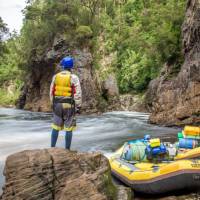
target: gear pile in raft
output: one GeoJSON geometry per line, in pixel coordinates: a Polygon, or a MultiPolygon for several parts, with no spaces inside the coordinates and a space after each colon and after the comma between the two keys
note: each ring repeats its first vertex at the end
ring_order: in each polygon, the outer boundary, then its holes
{"type": "Polygon", "coordinates": [[[200,127],[186,126],[182,132],[178,133],[178,141],[175,143],[163,142],[158,138],[151,138],[150,135],[146,135],[143,139],[128,141],[117,151],[109,158],[112,174],[121,181],[135,190],[135,191],[144,193],[153,194],[166,193],[174,190],[191,189],[200,187],[200,127]]]}

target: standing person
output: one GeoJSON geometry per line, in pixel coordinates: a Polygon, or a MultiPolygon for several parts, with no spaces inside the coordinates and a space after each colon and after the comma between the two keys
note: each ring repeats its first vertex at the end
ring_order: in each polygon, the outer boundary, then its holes
{"type": "Polygon", "coordinates": [[[50,87],[50,98],[53,108],[53,120],[51,138],[51,147],[55,147],[56,145],[57,140],[60,129],[65,131],[65,147],[66,149],[70,149],[72,138],[72,131],[75,129],[76,125],[76,120],[75,116],[76,112],[80,112],[82,98],[82,94],[81,89],[79,78],[74,74],[71,73],[71,69],[72,69],[74,65],[74,61],[72,57],[66,57],[61,60],[60,64],[62,68],[62,71],[54,76],[50,87]]]}

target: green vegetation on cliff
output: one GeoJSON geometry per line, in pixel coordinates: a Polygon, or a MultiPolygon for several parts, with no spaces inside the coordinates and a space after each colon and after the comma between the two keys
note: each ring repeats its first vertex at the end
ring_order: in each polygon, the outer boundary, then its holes
{"type": "MultiPolygon", "coordinates": [[[[108,71],[116,74],[118,81],[119,88],[122,93],[133,92],[143,92],[147,87],[149,82],[157,76],[165,63],[174,66],[174,72],[177,73],[182,62],[181,47],[181,26],[184,18],[185,4],[185,0],[165,0],[161,1],[153,0],[29,0],[26,7],[23,12],[25,17],[23,26],[19,36],[13,35],[8,41],[0,43],[1,48],[6,46],[7,50],[3,51],[0,56],[0,85],[11,80],[20,85],[20,79],[22,72],[28,73],[36,67],[35,63],[42,60],[46,53],[53,45],[56,38],[62,37],[69,48],[81,46],[88,46],[94,54],[94,65],[98,66],[100,72],[103,65],[99,62],[104,56],[115,55],[110,66],[108,66],[108,71]],[[96,50],[103,48],[103,53],[96,50]]],[[[2,39],[2,34],[6,29],[1,19],[0,23],[1,33],[1,41],[2,39]]]]}
{"type": "Polygon", "coordinates": [[[182,60],[181,49],[181,27],[184,18],[185,4],[185,0],[163,0],[165,1],[147,0],[143,1],[139,0],[128,0],[116,3],[113,5],[111,0],[109,5],[107,8],[105,13],[103,13],[103,34],[107,53],[113,52],[117,52],[117,57],[114,63],[116,72],[117,72],[120,88],[122,92],[127,92],[134,91],[140,92],[147,88],[149,81],[157,77],[165,62],[172,66],[173,64],[175,68],[180,68],[182,60]]]}
{"type": "Polygon", "coordinates": [[[97,35],[100,20],[97,20],[100,11],[99,10],[103,2],[98,0],[90,1],[92,0],[44,0],[46,1],[39,0],[35,0],[29,2],[26,8],[24,9],[25,19],[23,27],[21,31],[21,64],[27,69],[34,67],[34,62],[41,59],[45,54],[48,48],[52,47],[55,38],[59,38],[60,35],[69,46],[73,46],[84,45],[93,37],[96,32],[97,35]]]}

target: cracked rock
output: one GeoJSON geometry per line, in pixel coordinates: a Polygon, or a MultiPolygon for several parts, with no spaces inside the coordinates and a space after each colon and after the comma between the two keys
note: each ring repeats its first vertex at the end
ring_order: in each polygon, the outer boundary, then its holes
{"type": "MultiPolygon", "coordinates": [[[[6,182],[3,188],[3,193],[0,199],[3,200],[111,200],[117,199],[118,190],[118,186],[113,185],[111,178],[109,162],[104,156],[98,153],[79,153],[57,148],[50,148],[52,149],[22,151],[22,152],[11,155],[7,159],[4,171],[6,182]]],[[[127,199],[128,193],[123,200],[127,199]]],[[[119,200],[122,200],[121,196],[119,200]]]]}

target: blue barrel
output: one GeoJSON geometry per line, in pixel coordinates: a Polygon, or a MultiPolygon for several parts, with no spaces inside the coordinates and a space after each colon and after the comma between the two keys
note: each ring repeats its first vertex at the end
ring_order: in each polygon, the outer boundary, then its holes
{"type": "Polygon", "coordinates": [[[197,143],[196,140],[192,139],[185,138],[181,138],[180,140],[179,138],[179,148],[191,149],[195,148],[197,143]]]}

